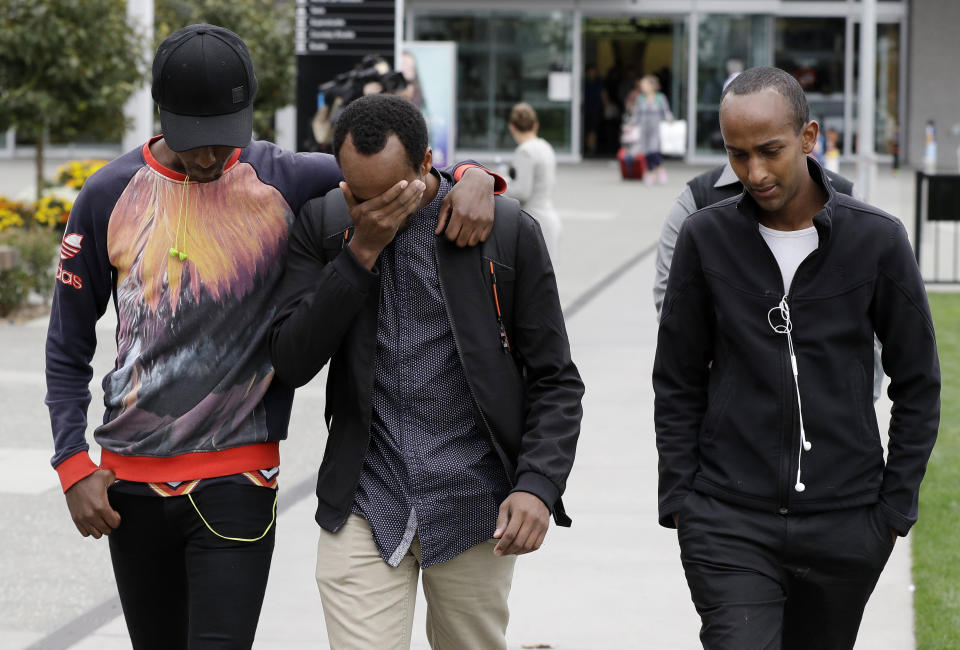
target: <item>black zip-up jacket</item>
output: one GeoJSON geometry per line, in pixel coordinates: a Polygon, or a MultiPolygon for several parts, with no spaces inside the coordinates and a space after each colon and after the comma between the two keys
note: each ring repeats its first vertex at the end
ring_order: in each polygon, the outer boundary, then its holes
{"type": "MultiPolygon", "coordinates": [[[[437,269],[458,351],[473,398],[481,431],[487,431],[516,491],[531,492],[548,505],[558,525],[570,525],[560,498],[573,463],[582,413],[583,384],[571,357],[552,266],[537,223],[521,211],[519,228],[506,229],[499,209],[491,237],[503,236],[504,231],[516,233],[515,266],[495,260],[499,299],[513,354],[503,349],[489,277],[481,272],[481,247],[459,248],[442,237],[436,239],[437,269]]],[[[282,305],[271,334],[271,355],[279,380],[296,388],[310,381],[329,360],[325,419],[330,434],[318,476],[316,521],[326,530],[337,531],[350,514],[369,441],[380,291],[379,274],[362,266],[347,247],[326,264],[322,228],[322,198],[306,203],[293,229],[281,293],[282,305]]]]}
{"type": "MultiPolygon", "coordinates": [[[[788,296],[805,432],[813,447],[802,455],[803,492],[796,491],[800,434],[797,399],[786,334],[774,332],[767,315],[784,298],[780,267],[758,231],[759,208],[747,192],[692,214],[680,232],[666,292],[653,375],[657,443],[659,454],[659,519],[669,528],[685,497],[693,490],[744,506],[783,514],[816,512],[877,503],[887,524],[904,536],[918,517],[918,491],[938,432],[940,373],[933,327],[923,282],[902,222],[886,213],[835,191],[823,178],[822,170],[812,159],[808,164],[811,175],[828,193],[828,201],[813,219],[819,238],[818,248],[799,265],[788,296]],[[882,364],[891,381],[889,394],[893,402],[886,464],[871,394],[874,331],[883,345],[882,364]]],[[[783,324],[775,310],[772,324],[783,324]]]]}

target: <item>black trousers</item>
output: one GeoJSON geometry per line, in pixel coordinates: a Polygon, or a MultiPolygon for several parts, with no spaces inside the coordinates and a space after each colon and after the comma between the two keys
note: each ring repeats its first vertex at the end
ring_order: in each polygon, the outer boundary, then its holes
{"type": "Polygon", "coordinates": [[[192,496],[196,510],[186,496],[168,497],[130,495],[111,489],[109,495],[112,506],[121,514],[121,524],[109,537],[111,557],[125,619],[134,650],[248,650],[253,643],[268,576],[274,543],[275,525],[258,541],[230,541],[217,536],[209,528],[226,537],[249,539],[258,538],[272,521],[275,490],[250,485],[215,485],[204,488],[192,496]]]}
{"type": "Polygon", "coordinates": [[[874,505],[814,514],[780,515],[737,506],[694,492],[684,502],[680,512],[678,530],[681,558],[693,601],[702,620],[700,639],[707,650],[848,650],[854,646],[863,611],[894,545],[892,537],[874,505]]]}

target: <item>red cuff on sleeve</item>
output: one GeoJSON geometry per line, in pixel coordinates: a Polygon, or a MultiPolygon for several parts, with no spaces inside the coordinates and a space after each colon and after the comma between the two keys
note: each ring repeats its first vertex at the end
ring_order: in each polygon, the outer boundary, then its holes
{"type": "Polygon", "coordinates": [[[58,473],[63,491],[65,492],[77,482],[90,475],[99,469],[97,465],[93,463],[87,451],[82,451],[68,458],[55,467],[58,473]]]}
{"type": "Polygon", "coordinates": [[[459,181],[467,170],[471,168],[479,168],[486,172],[494,178],[495,183],[494,190],[494,194],[497,195],[503,194],[506,188],[506,182],[504,178],[479,164],[471,163],[462,163],[455,168],[453,174],[454,181],[459,181]]]}

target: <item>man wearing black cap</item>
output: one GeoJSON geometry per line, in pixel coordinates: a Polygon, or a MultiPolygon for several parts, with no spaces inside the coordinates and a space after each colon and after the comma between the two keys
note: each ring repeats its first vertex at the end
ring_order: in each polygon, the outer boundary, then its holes
{"type": "MultiPolygon", "coordinates": [[[[112,162],[90,179],[76,200],[64,238],[46,348],[47,392],[55,445],[53,464],[60,476],[71,516],[83,536],[109,535],[111,555],[127,624],[134,648],[249,648],[253,641],[273,550],[279,441],[286,436],[293,390],[276,381],[264,340],[276,309],[275,298],[292,221],[306,200],[335,188],[342,177],[333,156],[289,153],[267,142],[251,141],[253,100],[258,86],[248,50],[237,34],[213,25],[193,25],[175,32],[159,46],[153,67],[153,96],[159,107],[163,134],[112,162]],[[106,413],[94,436],[103,449],[99,466],[90,459],[85,436],[96,323],[113,295],[117,316],[117,360],[103,381],[106,413]]],[[[493,223],[489,176],[475,171],[452,198],[458,206],[483,206],[469,215],[453,210],[436,228],[463,246],[483,239],[493,223]]],[[[360,215],[388,217],[411,212],[421,199],[423,182],[398,184],[354,208],[360,215]]]]}

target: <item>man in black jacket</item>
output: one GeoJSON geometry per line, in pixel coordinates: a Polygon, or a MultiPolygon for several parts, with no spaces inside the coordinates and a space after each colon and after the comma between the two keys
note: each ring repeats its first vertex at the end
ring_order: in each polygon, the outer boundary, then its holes
{"type": "MultiPolygon", "coordinates": [[[[661,311],[674,249],[680,229],[687,218],[696,211],[725,199],[742,194],[743,187],[728,161],[721,165],[699,175],[687,182],[671,209],[665,220],[658,242],[655,264],[655,274],[653,291],[655,307],[659,315],[661,311]]],[[[873,388],[873,398],[875,402],[881,397],[884,375],[881,360],[881,351],[879,342],[875,340],[873,388]]],[[[852,182],[836,173],[823,169],[827,179],[838,193],[861,199],[856,191],[852,182]]]]}
{"type": "MultiPolygon", "coordinates": [[[[725,199],[740,195],[743,191],[743,187],[728,161],[696,176],[688,181],[672,206],[664,222],[658,242],[655,264],[655,274],[653,290],[654,304],[659,317],[662,306],[675,246],[681,227],[688,217],[695,212],[725,199]]],[[[852,182],[836,173],[824,170],[827,177],[837,192],[859,198],[852,182]]],[[[883,381],[881,373],[878,381],[883,381]]]]}
{"type": "Polygon", "coordinates": [[[333,147],[347,183],[341,185],[346,203],[361,201],[401,182],[425,185],[419,210],[396,219],[366,219],[334,223],[347,213],[329,198],[308,202],[292,234],[280,311],[272,334],[272,356],[279,379],[295,387],[308,382],[329,359],[326,417],[330,435],[319,475],[317,520],[322,528],[316,573],[332,647],[403,647],[409,645],[418,574],[422,570],[428,605],[428,637],[433,647],[504,648],[508,597],[515,556],[538,549],[544,538],[552,511],[558,524],[569,525],[560,500],[573,461],[580,421],[583,386],[571,358],[552,268],[537,222],[499,197],[492,240],[500,245],[457,249],[434,235],[434,215],[450,185],[432,169],[425,119],[410,102],[391,96],[369,96],[353,102],[338,118],[333,147]]]}
{"type": "Polygon", "coordinates": [[[659,515],[662,526],[677,527],[681,556],[694,603],[702,619],[701,640],[706,648],[853,648],[864,607],[898,535],[906,535],[918,516],[918,491],[938,430],[940,377],[933,327],[922,280],[901,221],[834,190],[817,163],[807,157],[818,134],[801,88],[789,74],[774,68],[754,68],[739,75],[725,91],[720,108],[721,128],[730,163],[747,191],[691,215],[679,234],[663,308],[653,375],[659,468],[659,515]],[[886,463],[871,398],[874,332],[883,345],[882,363],[891,380],[892,407],[886,463]]]}

